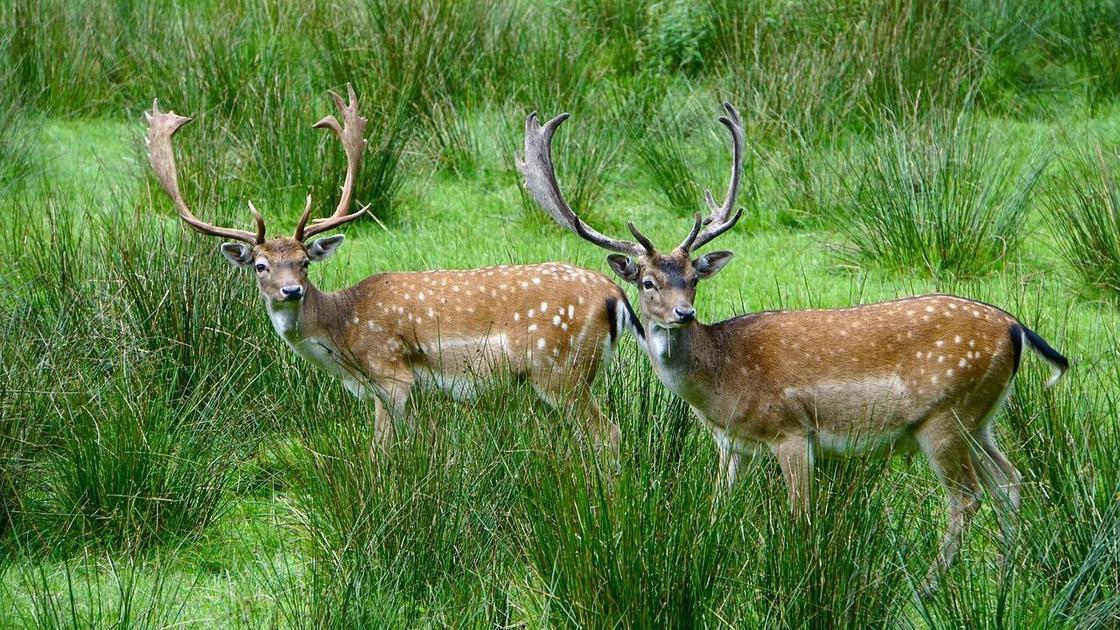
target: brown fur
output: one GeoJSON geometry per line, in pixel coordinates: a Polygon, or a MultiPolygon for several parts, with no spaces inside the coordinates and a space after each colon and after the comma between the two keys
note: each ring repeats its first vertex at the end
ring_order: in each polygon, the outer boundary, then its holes
{"type": "MultiPolygon", "coordinates": [[[[817,455],[843,456],[874,449],[886,453],[920,449],[941,481],[949,502],[949,522],[938,558],[923,588],[934,588],[937,572],[952,564],[983,485],[1011,522],[1019,504],[1021,477],[995,443],[992,421],[1010,388],[1027,335],[1025,327],[999,308],[955,296],[936,294],[840,309],[763,312],[706,325],[677,316],[692,309],[697,280],[714,274],[731,256],[724,251],[706,255],[720,261],[714,272],[705,256],[693,260],[680,248],[667,255],[651,253],[634,260],[611,257],[614,271],[638,287],[642,312],[648,327],[646,342],[653,366],[663,383],[688,402],[702,423],[712,431],[719,449],[720,484],[733,485],[742,455],[768,449],[778,459],[795,514],[805,514],[813,459],[817,455]]],[[[1059,356],[1055,369],[1065,370],[1065,360],[1059,356]]]]}
{"type": "MultiPolygon", "coordinates": [[[[758,313],[706,326],[697,322],[693,303],[698,282],[714,275],[732,258],[731,252],[713,252],[691,259],[691,253],[733,227],[743,213],[733,211],[741,179],[743,132],[737,110],[726,102],[720,122],[731,132],[732,173],[723,205],[717,205],[709,192],[705,196],[710,213],[705,220],[697,213],[689,236],[669,253],[662,253],[632,224],[627,224],[637,243],[610,238],[587,225],[567,204],[558,185],[551,156],[551,137],[568,115],[563,113],[541,126],[534,113],[525,120],[525,158],[517,161],[528,191],[559,224],[611,253],[607,260],[616,274],[637,287],[648,330],[643,342],[661,382],[688,402],[716,439],[719,449],[719,478],[725,486],[734,483],[742,453],[768,449],[779,461],[795,513],[805,513],[814,452],[843,455],[872,446],[888,452],[916,446],[924,452],[949,498],[949,522],[936,568],[952,563],[981,485],[1012,515],[1019,504],[1019,475],[995,444],[991,421],[1009,390],[1022,349],[1028,346],[1051,364],[1056,382],[1069,363],[1040,338],[996,307],[949,295],[931,295],[845,309],[758,313]]],[[[936,573],[932,569],[926,587],[933,587],[936,573]]]]}
{"type": "Polygon", "coordinates": [[[342,379],[352,393],[376,400],[378,433],[383,438],[391,433],[393,417],[405,418],[407,397],[416,381],[429,381],[456,395],[468,395],[501,374],[527,378],[544,400],[590,418],[594,440],[613,450],[617,448],[618,428],[603,415],[590,395],[590,386],[620,333],[608,307],[610,300],[623,309],[627,298],[614,283],[596,272],[558,263],[457,270],[382,273],[370,277],[349,288],[330,293],[318,291],[308,279],[304,263],[309,258],[301,242],[279,237],[254,248],[254,265],[265,264],[269,272],[258,272],[258,284],[276,323],[278,310],[290,309],[299,325],[286,334],[279,323],[276,330],[302,355],[342,379]],[[303,289],[303,298],[292,302],[279,299],[281,288],[297,282],[303,289]]]}

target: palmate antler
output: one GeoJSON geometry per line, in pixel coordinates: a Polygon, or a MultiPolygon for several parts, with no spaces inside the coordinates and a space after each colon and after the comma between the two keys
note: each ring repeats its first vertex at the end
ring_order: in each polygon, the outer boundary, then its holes
{"type": "Polygon", "coordinates": [[[722,206],[716,204],[710,190],[705,190],[705,199],[711,214],[703,221],[698,213],[696,216],[694,226],[688,237],[678,247],[686,252],[699,248],[733,227],[742,216],[744,210],[740,209],[731,217],[730,214],[736,200],[740,184],[742,168],[742,153],[744,142],[742,126],[738,112],[730,103],[725,102],[723,106],[728,115],[719,117],[719,122],[728,128],[732,138],[732,172],[724,202],[722,206]]]}
{"type": "Polygon", "coordinates": [[[148,123],[148,132],[145,140],[148,147],[150,163],[161,186],[171,199],[181,218],[194,229],[201,233],[245,242],[249,244],[259,244],[265,241],[265,225],[263,219],[250,202],[249,207],[256,224],[256,232],[220,227],[200,220],[191,211],[185,202],[178,185],[176,165],[172,144],[172,138],[179,128],[191,122],[191,118],[177,115],[173,112],[161,112],[157,99],[153,101],[152,111],[145,113],[148,123]]]}
{"type": "MultiPolygon", "coordinates": [[[[156,98],[150,112],[145,113],[148,123],[147,143],[151,165],[163,189],[172,200],[181,218],[199,233],[260,245],[265,239],[265,225],[262,217],[250,201],[249,207],[256,224],[256,232],[220,227],[200,220],[189,209],[179,189],[172,139],[177,130],[193,120],[188,117],[180,116],[172,112],[161,112],[156,98]]],[[[295,232],[295,239],[300,241],[358,218],[368,209],[368,205],[353,213],[347,213],[351,205],[356,177],[367,142],[363,136],[367,120],[359,115],[357,99],[353,87],[347,83],[348,104],[337,93],[329,92],[339,110],[343,123],[330,114],[317,122],[313,127],[330,129],[342,143],[347,156],[347,169],[338,206],[330,217],[315,220],[307,227],[312,208],[312,200],[309,194],[295,232]]]]}
{"type": "Polygon", "coordinates": [[[536,112],[532,112],[525,122],[525,153],[516,157],[516,165],[525,180],[525,186],[536,200],[558,223],[598,246],[608,250],[632,256],[653,251],[652,243],[637,231],[631,223],[627,225],[642,245],[633,242],[618,240],[605,236],[582,221],[565,200],[558,184],[551,155],[551,141],[556,130],[571,114],[562,113],[541,126],[536,112]]]}
{"type": "MultiPolygon", "coordinates": [[[[551,142],[557,128],[570,116],[566,113],[561,114],[541,126],[534,111],[525,122],[525,154],[516,156],[516,165],[525,179],[525,186],[535,199],[559,224],[600,247],[633,257],[655,252],[654,244],[631,223],[626,223],[637,242],[623,241],[606,236],[587,225],[568,205],[559,189],[551,154],[551,142]]],[[[727,115],[718,120],[729,129],[732,137],[732,174],[723,206],[717,206],[710,191],[705,191],[705,198],[711,214],[704,220],[698,212],[692,231],[678,248],[686,252],[699,248],[733,227],[742,215],[742,209],[731,215],[740,185],[742,164],[743,132],[738,113],[729,103],[723,103],[727,115]]]]}
{"type": "Polygon", "coordinates": [[[306,205],[297,225],[294,238],[300,241],[358,218],[368,210],[368,204],[355,212],[347,214],[352,202],[355,181],[367,143],[364,133],[368,120],[360,116],[356,96],[352,85],[347,83],[348,103],[344,102],[340,95],[332,91],[328,92],[336,104],[342,118],[342,124],[332,115],[327,115],[312,127],[330,129],[341,142],[347,157],[347,170],[342,188],[340,199],[335,211],[330,217],[314,220],[311,225],[307,226],[312,207],[311,196],[308,195],[306,205]]]}

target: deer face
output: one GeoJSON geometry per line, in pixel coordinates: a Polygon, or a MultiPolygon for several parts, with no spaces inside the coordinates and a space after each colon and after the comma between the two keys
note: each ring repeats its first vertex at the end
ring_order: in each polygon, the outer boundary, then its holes
{"type": "Polygon", "coordinates": [[[309,283],[307,270],[311,262],[318,262],[329,258],[344,240],[342,234],[314,240],[306,246],[295,238],[283,237],[273,238],[253,247],[240,243],[223,243],[220,250],[231,264],[237,267],[249,267],[254,270],[261,295],[272,304],[286,302],[297,303],[307,292],[309,283]]]}
{"type": "Polygon", "coordinates": [[[696,290],[699,281],[711,277],[731,260],[733,253],[726,251],[711,252],[692,260],[686,250],[678,248],[668,254],[650,252],[635,259],[621,254],[615,254],[608,257],[608,262],[613,271],[622,279],[636,286],[639,291],[641,312],[649,325],[664,328],[679,328],[688,326],[697,320],[694,305],[696,290]]]}

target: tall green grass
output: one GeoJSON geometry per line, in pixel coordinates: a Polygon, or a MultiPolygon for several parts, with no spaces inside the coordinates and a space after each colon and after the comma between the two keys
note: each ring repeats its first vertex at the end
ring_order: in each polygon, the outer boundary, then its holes
{"type": "Polygon", "coordinates": [[[1112,21],[1108,3],[836,2],[528,4],[520,1],[307,3],[234,2],[73,4],[52,0],[19,0],[0,6],[0,256],[0,625],[166,625],[207,622],[195,606],[229,608],[234,624],[289,626],[1023,626],[1108,627],[1118,620],[1116,416],[1116,343],[1109,306],[1080,304],[1043,281],[1051,253],[1033,243],[1032,197],[1047,185],[1052,231],[1069,263],[1096,286],[1118,256],[1108,242],[1112,181],[1096,158],[1042,182],[1022,140],[988,132],[985,114],[1077,117],[1106,113],[1114,100],[1112,21]],[[140,113],[152,100],[198,119],[176,137],[181,180],[191,207],[208,220],[248,228],[247,198],[263,209],[275,234],[290,230],[308,190],[324,212],[333,204],[345,164],[336,139],[309,126],[333,108],[324,91],[356,86],[372,137],[357,192],[393,233],[357,231],[325,285],[338,286],[379,269],[555,258],[597,266],[601,257],[532,230],[548,220],[529,202],[499,250],[472,240],[479,227],[506,223],[519,194],[512,162],[528,111],[574,113],[555,143],[558,175],[572,205],[603,231],[623,236],[631,218],[662,236],[727,177],[727,136],[712,120],[722,99],[743,112],[752,159],[744,204],[785,225],[753,220],[723,238],[745,261],[710,299],[713,314],[779,307],[833,305],[950,285],[1007,307],[1027,291],[1044,295],[1030,322],[1070,321],[1049,339],[1074,359],[1074,371],[1055,390],[1043,392],[1037,366],[1028,357],[1009,411],[998,421],[1001,442],[1027,479],[1019,537],[1005,547],[994,511],[983,508],[960,559],[936,596],[918,602],[912,594],[934,555],[945,516],[938,484],[921,461],[855,459],[818,466],[809,522],[791,520],[780,474],[769,457],[744,467],[738,488],[714,500],[715,447],[684,404],[666,392],[629,341],[597,390],[605,411],[622,425],[622,458],[610,472],[575,439],[572,420],[545,407],[524,386],[509,382],[481,400],[456,403],[419,394],[412,428],[371,460],[373,409],[297,358],[271,333],[251,280],[220,260],[214,243],[185,230],[143,165],[140,113]],[[130,120],[136,152],[102,173],[54,136],[84,119],[130,120]],[[860,277],[845,294],[819,241],[838,232],[860,277]],[[427,221],[392,221],[404,201],[439,210],[427,221]],[[254,591],[252,602],[193,586],[216,575],[221,589],[254,591]]]}
{"type": "Polygon", "coordinates": [[[1062,171],[1062,178],[1068,185],[1047,195],[1046,200],[1051,225],[1057,237],[1059,253],[1085,285],[1115,298],[1120,292],[1120,194],[1115,173],[1120,161],[1115,151],[1098,146],[1095,154],[1085,153],[1073,158],[1073,162],[1065,165],[1062,171]]]}
{"type": "Polygon", "coordinates": [[[964,119],[906,127],[896,126],[866,153],[856,171],[855,181],[846,184],[850,201],[840,216],[839,227],[847,242],[844,252],[851,261],[937,276],[941,274],[983,274],[1002,267],[1013,256],[1027,235],[1027,211],[1044,163],[1034,156],[1021,157],[1001,148],[1000,139],[964,119]]]}
{"type": "Polygon", "coordinates": [[[91,210],[78,223],[72,195],[42,183],[44,199],[34,206],[18,204],[5,227],[16,248],[8,274],[3,329],[17,332],[3,343],[5,390],[24,404],[5,413],[5,469],[6,511],[20,539],[59,551],[74,543],[94,542],[111,548],[160,544],[200,532],[224,511],[240,453],[251,447],[256,425],[251,400],[259,393],[255,371],[240,360],[253,322],[221,306],[224,294],[228,300],[248,287],[214,281],[219,262],[212,252],[192,264],[187,253],[195,245],[181,236],[162,237],[157,220],[148,215],[140,219],[141,231],[123,221],[130,211],[126,196],[116,216],[104,217],[91,210]]]}
{"type": "Polygon", "coordinates": [[[269,586],[280,595],[280,616],[291,626],[398,624],[421,615],[439,623],[487,625],[503,614],[510,540],[518,530],[514,501],[519,464],[516,436],[527,399],[515,396],[505,413],[460,406],[419,396],[414,406],[412,430],[401,426],[398,438],[385,449],[371,450],[373,435],[372,406],[332,399],[331,422],[303,422],[296,440],[286,452],[284,477],[291,486],[295,525],[308,561],[304,567],[274,564],[269,571],[269,586]]]}
{"type": "MultiPolygon", "coordinates": [[[[47,565],[18,567],[15,581],[27,597],[14,597],[7,602],[13,607],[0,613],[0,620],[8,627],[63,628],[96,627],[132,628],[137,627],[171,627],[193,618],[186,602],[195,585],[185,583],[174,577],[168,576],[156,561],[154,569],[150,569],[138,558],[115,559],[90,557],[51,567],[47,565]]],[[[11,597],[12,593],[4,589],[2,594],[11,597]]]]}

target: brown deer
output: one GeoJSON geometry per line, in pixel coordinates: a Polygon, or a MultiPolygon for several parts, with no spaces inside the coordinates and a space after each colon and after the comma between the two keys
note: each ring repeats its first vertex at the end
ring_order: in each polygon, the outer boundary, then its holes
{"type": "Polygon", "coordinates": [[[716,274],[732,259],[732,252],[715,251],[694,258],[692,253],[733,227],[744,211],[732,213],[741,177],[743,133],[737,110],[725,103],[727,115],[719,118],[732,137],[732,173],[724,204],[717,205],[708,191],[705,195],[711,214],[702,221],[699,212],[688,236],[671,251],[661,252],[632,224],[627,224],[637,243],[609,240],[592,231],[566,203],[557,184],[551,158],[551,140],[565,113],[540,126],[534,113],[526,120],[525,159],[519,163],[529,191],[558,223],[612,253],[607,263],[618,276],[637,287],[647,329],[644,346],[662,383],[686,401],[715,438],[719,454],[718,478],[723,486],[734,484],[742,454],[768,450],[778,459],[795,515],[807,512],[808,487],[815,455],[843,455],[875,449],[891,452],[917,447],[925,455],[948,496],[949,518],[939,557],[926,581],[927,590],[936,584],[936,569],[951,565],[978,500],[981,483],[1011,521],[1020,501],[1020,475],[997,446],[992,421],[1009,393],[1024,347],[1035,352],[1052,367],[1051,386],[1068,367],[1068,361],[1034,332],[1001,309],[969,299],[938,294],[838,309],[784,310],[748,314],[713,324],[699,323],[693,305],[698,282],[716,274]]]}
{"type": "Polygon", "coordinates": [[[310,238],[359,218],[369,206],[350,212],[355,180],[367,141],[363,137],[366,120],[360,116],[353,88],[348,85],[348,102],[330,92],[343,121],[328,115],[313,126],[331,130],[341,142],[348,160],[339,203],[330,218],[308,222],[313,208],[310,194],[293,236],[265,237],[265,222],[250,202],[249,206],[257,226],[254,232],[214,226],[197,218],[186,205],[178,184],[171,137],[192,119],[160,111],[157,101],[148,117],[147,144],[154,173],[183,220],[198,232],[237,241],[221,244],[221,252],[233,266],[253,269],[273,327],[297,354],[340,380],[353,395],[375,401],[378,442],[391,434],[394,420],[406,419],[409,395],[416,383],[433,385],[457,397],[469,397],[504,373],[527,379],[545,402],[588,419],[595,444],[617,450],[618,427],[604,416],[591,396],[591,384],[626,329],[642,335],[624,293],[602,274],[558,263],[457,270],[381,273],[334,293],[318,290],[308,277],[309,263],[326,260],[342,244],[343,235],[310,238]]]}

